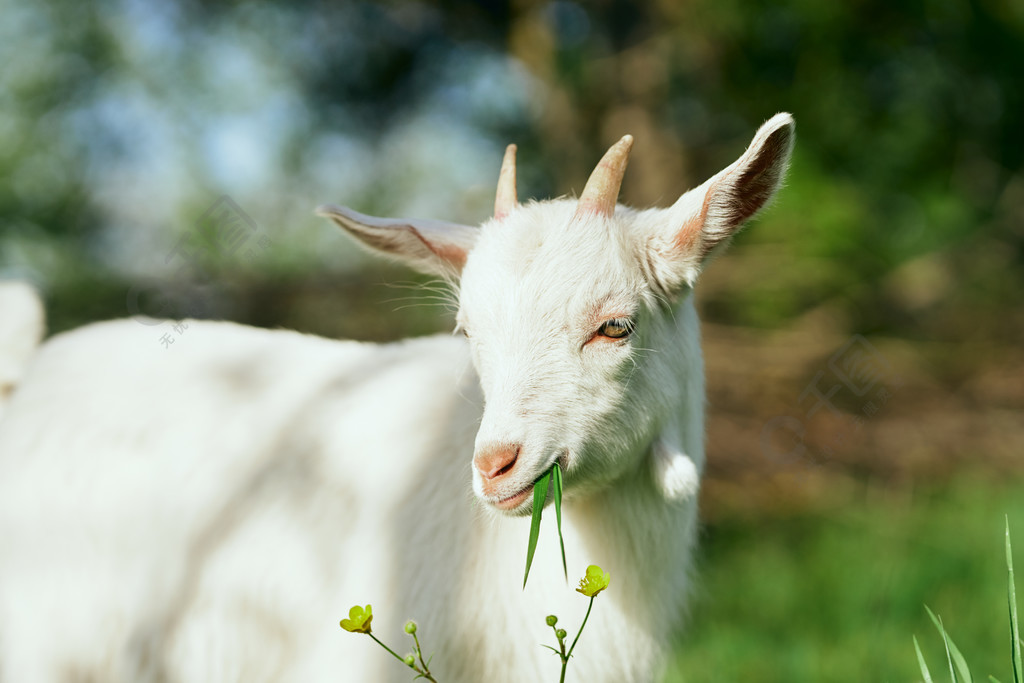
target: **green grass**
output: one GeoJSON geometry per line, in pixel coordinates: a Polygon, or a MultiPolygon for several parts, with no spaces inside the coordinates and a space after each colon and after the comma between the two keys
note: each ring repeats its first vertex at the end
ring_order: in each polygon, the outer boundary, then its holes
{"type": "MultiPolygon", "coordinates": [[[[1005,552],[1008,578],[1007,595],[1009,626],[1011,670],[1014,683],[1024,683],[1024,658],[1021,653],[1021,644],[1016,599],[1011,538],[1008,519],[1005,534],[1005,552]]],[[[974,677],[966,660],[943,625],[942,620],[926,607],[929,615],[940,634],[947,651],[947,662],[949,669],[951,683],[973,683],[974,677]]],[[[924,683],[934,683],[931,674],[915,636],[914,640],[915,650],[924,683]]],[[[1001,683],[998,679],[990,675],[989,680],[993,683],[1001,683]]]]}
{"type": "Polygon", "coordinates": [[[988,680],[989,673],[1006,682],[1008,669],[1007,634],[1007,576],[1003,548],[1005,514],[1012,528],[1024,530],[1024,481],[984,480],[960,476],[955,483],[939,489],[894,495],[870,494],[836,512],[752,521],[724,520],[706,528],[700,553],[698,586],[689,625],[679,640],[665,680],[670,682],[739,681],[745,683],[821,681],[837,682],[906,682],[922,680],[913,641],[916,634],[926,661],[945,664],[947,652],[924,607],[926,603],[938,614],[972,667],[976,680],[988,680]]]}

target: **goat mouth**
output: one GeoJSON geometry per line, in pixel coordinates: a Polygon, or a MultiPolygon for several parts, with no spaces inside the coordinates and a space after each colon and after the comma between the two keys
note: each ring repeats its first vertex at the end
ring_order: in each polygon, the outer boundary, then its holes
{"type": "Polygon", "coordinates": [[[514,510],[524,503],[527,499],[532,498],[534,483],[532,483],[527,486],[513,495],[498,500],[491,503],[496,507],[505,510],[514,510]]]}
{"type": "MultiPolygon", "coordinates": [[[[534,488],[537,483],[547,475],[549,470],[545,470],[544,473],[537,477],[534,481],[511,495],[497,499],[488,498],[487,502],[491,505],[499,509],[511,512],[519,510],[527,500],[532,500],[534,488]]],[[[554,462],[561,468],[563,472],[567,469],[568,463],[568,449],[564,449],[554,462]]],[[[545,504],[551,500],[550,494],[546,499],[545,504]]]]}
{"type": "MultiPolygon", "coordinates": [[[[525,503],[528,499],[532,499],[532,496],[535,485],[547,474],[547,470],[540,477],[515,493],[511,495],[491,502],[491,504],[500,509],[508,511],[516,510],[525,503]]],[[[556,461],[564,471],[566,465],[565,460],[566,456],[560,456],[556,461]]]]}

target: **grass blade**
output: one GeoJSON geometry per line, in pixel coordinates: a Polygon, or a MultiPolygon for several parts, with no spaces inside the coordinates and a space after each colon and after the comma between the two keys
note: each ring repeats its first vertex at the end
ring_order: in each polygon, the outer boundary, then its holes
{"type": "Polygon", "coordinates": [[[554,489],[554,502],[563,568],[567,584],[568,583],[567,572],[567,564],[562,529],[561,505],[563,485],[562,474],[560,466],[556,461],[552,470],[554,489]]]}
{"type": "Polygon", "coordinates": [[[952,683],[959,683],[954,669],[950,649],[950,641],[944,629],[940,625],[940,630],[942,634],[944,644],[947,657],[947,662],[949,669],[952,683]]]}
{"type": "Polygon", "coordinates": [[[954,682],[963,680],[966,683],[973,683],[973,679],[963,656],[950,637],[941,622],[930,609],[926,605],[926,608],[933,622],[942,635],[946,645],[952,677],[954,682]],[[960,674],[958,678],[953,671],[953,663],[960,674]]]}
{"type": "Polygon", "coordinates": [[[1007,514],[1005,536],[1006,558],[1008,573],[1008,600],[1011,636],[1011,648],[1014,679],[1015,683],[1024,683],[1024,662],[1022,662],[1021,645],[1017,612],[1011,542],[1007,514]]]}
{"type": "Polygon", "coordinates": [[[991,675],[989,675],[989,679],[990,683],[1000,683],[1000,681],[993,676],[991,675]]]}
{"type": "Polygon", "coordinates": [[[919,646],[919,645],[915,635],[913,639],[919,665],[923,678],[924,683],[933,683],[931,676],[919,646]]]}
{"type": "Polygon", "coordinates": [[[539,537],[539,533],[542,511],[546,500],[547,492],[552,475],[550,471],[534,485],[534,495],[531,528],[529,539],[526,566],[523,587],[525,589],[536,548],[539,537]]]}

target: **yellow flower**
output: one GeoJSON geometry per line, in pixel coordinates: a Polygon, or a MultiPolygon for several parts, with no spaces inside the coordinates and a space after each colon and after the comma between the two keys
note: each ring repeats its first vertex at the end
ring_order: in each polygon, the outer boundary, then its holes
{"type": "Polygon", "coordinates": [[[365,609],[357,605],[352,607],[349,612],[349,618],[340,620],[340,626],[347,631],[357,633],[371,633],[372,612],[371,605],[366,605],[365,609]]]}
{"type": "Polygon", "coordinates": [[[598,565],[590,565],[587,569],[585,577],[580,580],[580,586],[575,590],[588,597],[592,597],[608,587],[610,579],[610,575],[602,570],[598,565]]]}

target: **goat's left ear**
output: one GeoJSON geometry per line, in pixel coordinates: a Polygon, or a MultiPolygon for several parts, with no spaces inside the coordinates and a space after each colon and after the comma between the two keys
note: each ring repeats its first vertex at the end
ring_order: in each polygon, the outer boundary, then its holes
{"type": "Polygon", "coordinates": [[[370,249],[395,258],[422,272],[447,277],[454,277],[460,275],[468,254],[477,240],[478,228],[433,220],[382,218],[365,215],[348,208],[334,205],[324,205],[317,208],[316,213],[332,220],[370,249]]]}
{"type": "Polygon", "coordinates": [[[666,293],[674,293],[684,286],[692,286],[704,265],[716,251],[720,251],[743,224],[768,204],[781,184],[789,162],[795,135],[795,122],[789,113],[780,113],[768,120],[757,132],[748,148],[739,159],[700,186],[686,193],[670,208],[660,212],[659,223],[648,243],[651,276],[666,293]]]}

